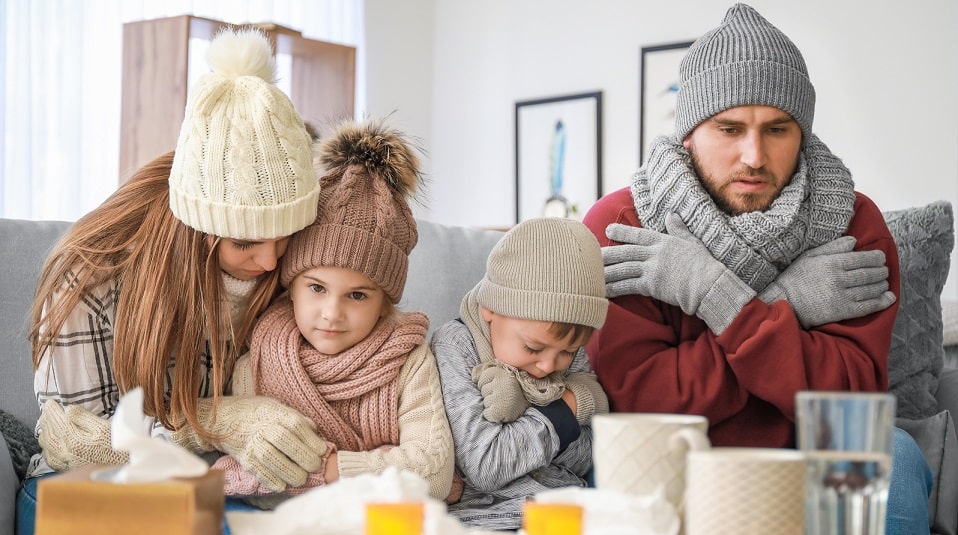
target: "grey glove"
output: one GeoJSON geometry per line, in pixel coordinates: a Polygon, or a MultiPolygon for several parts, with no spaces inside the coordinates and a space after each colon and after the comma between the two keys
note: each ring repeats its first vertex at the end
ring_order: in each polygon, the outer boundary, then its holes
{"type": "Polygon", "coordinates": [[[473,368],[473,379],[482,393],[484,406],[483,417],[487,420],[494,423],[502,423],[515,421],[524,413],[529,406],[521,385],[516,377],[509,371],[490,362],[479,365],[473,368]]]}
{"type": "Polygon", "coordinates": [[[189,426],[185,424],[171,435],[173,441],[195,452],[219,450],[230,454],[248,471],[274,491],[283,491],[287,486],[300,486],[304,484],[309,473],[319,470],[323,465],[323,455],[326,450],[326,442],[316,434],[314,422],[299,412],[274,399],[262,396],[234,396],[221,398],[214,419],[213,412],[213,400],[209,398],[199,399],[197,406],[197,415],[203,426],[221,439],[215,442],[206,441],[189,426]]]}
{"type": "Polygon", "coordinates": [[[667,234],[641,228],[618,224],[610,224],[606,230],[607,237],[624,245],[602,247],[608,298],[629,294],[645,295],[679,307],[687,314],[699,316],[715,334],[720,335],[736,317],[744,305],[755,296],[755,292],[724,265],[716,259],[700,240],[689,231],[679,215],[672,213],[665,217],[667,234]]]}
{"type": "Polygon", "coordinates": [[[98,416],[78,405],[68,405],[65,409],[56,401],[51,399],[44,402],[38,423],[40,430],[38,441],[42,448],[43,456],[49,466],[58,471],[62,471],[90,464],[124,465],[129,461],[129,453],[112,450],[111,441],[110,420],[98,416]]]}
{"type": "Polygon", "coordinates": [[[759,298],[768,303],[780,300],[788,300],[800,324],[806,329],[824,324],[860,317],[883,310],[895,302],[896,297],[888,288],[888,269],[886,265],[884,252],[879,250],[855,251],[856,237],[845,236],[805,252],[795,260],[770,284],[760,293],[759,298]]]}

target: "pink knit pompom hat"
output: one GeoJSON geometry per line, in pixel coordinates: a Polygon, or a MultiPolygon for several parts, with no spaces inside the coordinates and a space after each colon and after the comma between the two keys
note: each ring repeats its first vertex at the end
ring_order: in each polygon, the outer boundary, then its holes
{"type": "Polygon", "coordinates": [[[361,123],[349,122],[340,124],[334,134],[321,142],[319,149],[319,163],[328,170],[322,178],[317,217],[314,223],[292,237],[282,262],[280,283],[286,288],[298,274],[313,267],[328,266],[347,268],[364,274],[381,287],[394,304],[402,297],[408,270],[408,256],[418,241],[418,230],[407,200],[416,192],[420,180],[419,161],[412,146],[402,132],[385,126],[383,120],[367,120],[361,123]]]}

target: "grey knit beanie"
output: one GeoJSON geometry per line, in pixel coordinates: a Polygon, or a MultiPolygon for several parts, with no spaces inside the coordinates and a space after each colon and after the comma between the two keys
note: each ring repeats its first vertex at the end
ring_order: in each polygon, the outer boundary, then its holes
{"type": "Polygon", "coordinates": [[[675,115],[675,135],[682,140],[702,121],[729,108],[745,105],[765,105],[775,107],[787,112],[798,122],[806,140],[812,132],[815,100],[815,91],[809,79],[805,62],[800,52],[791,40],[748,5],[739,3],[730,8],[721,24],[695,41],[680,63],[679,84],[675,115]]]}
{"type": "Polygon", "coordinates": [[[480,305],[498,314],[520,319],[567,323],[601,328],[605,321],[608,307],[601,250],[597,240],[586,226],[577,221],[563,218],[537,218],[524,221],[507,232],[488,255],[486,275],[477,287],[477,300],[480,305]]]}

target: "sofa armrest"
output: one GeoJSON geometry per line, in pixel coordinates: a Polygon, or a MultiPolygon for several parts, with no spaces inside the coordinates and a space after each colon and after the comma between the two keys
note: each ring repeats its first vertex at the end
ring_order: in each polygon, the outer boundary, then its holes
{"type": "Polygon", "coordinates": [[[16,498],[20,485],[19,477],[16,475],[11,457],[8,450],[7,443],[2,434],[0,434],[0,535],[14,535],[14,526],[16,503],[16,498]]]}

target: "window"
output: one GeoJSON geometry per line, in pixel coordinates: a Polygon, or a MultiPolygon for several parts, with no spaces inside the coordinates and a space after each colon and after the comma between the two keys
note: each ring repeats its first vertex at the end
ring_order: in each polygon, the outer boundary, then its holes
{"type": "Polygon", "coordinates": [[[122,30],[124,22],[188,14],[234,23],[271,22],[301,31],[305,37],[332,41],[357,47],[356,110],[364,109],[363,0],[88,0],[81,2],[69,0],[5,0],[0,3],[0,68],[4,75],[0,88],[0,122],[4,131],[0,142],[0,218],[75,220],[101,203],[119,183],[119,143],[122,66],[122,30]]]}

